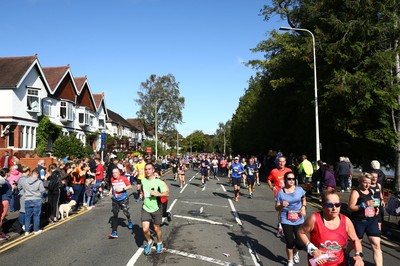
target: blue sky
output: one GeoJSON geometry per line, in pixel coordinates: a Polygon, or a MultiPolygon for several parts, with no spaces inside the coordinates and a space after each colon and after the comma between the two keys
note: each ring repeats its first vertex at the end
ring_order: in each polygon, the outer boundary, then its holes
{"type": "Polygon", "coordinates": [[[220,122],[225,122],[231,118],[254,70],[242,64],[250,59],[262,58],[262,54],[254,54],[249,50],[266,38],[268,33],[282,25],[277,17],[272,18],[270,22],[263,21],[263,17],[259,16],[259,11],[269,0],[88,0],[0,0],[0,20],[2,40],[0,44],[0,56],[25,56],[37,53],[42,67],[60,66],[69,64],[74,77],[87,76],[92,93],[105,93],[107,108],[119,113],[125,118],[134,118],[138,109],[134,101],[141,82],[145,81],[152,73],[160,76],[172,73],[180,84],[181,96],[185,97],[186,103],[183,112],[183,124],[178,126],[179,132],[185,136],[198,129],[208,134],[214,133],[220,122]]]}

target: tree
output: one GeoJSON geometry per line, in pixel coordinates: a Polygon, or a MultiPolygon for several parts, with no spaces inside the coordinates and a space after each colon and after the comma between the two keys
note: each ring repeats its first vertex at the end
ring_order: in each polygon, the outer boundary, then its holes
{"type": "Polygon", "coordinates": [[[69,136],[64,136],[57,138],[58,139],[54,142],[53,149],[53,154],[54,156],[59,158],[63,158],[67,155],[70,155],[72,157],[81,158],[85,158],[83,157],[88,156],[87,151],[88,149],[85,148],[81,140],[77,139],[74,135],[67,135],[69,136]]]}
{"type": "Polygon", "coordinates": [[[203,152],[207,151],[206,148],[207,143],[206,140],[205,136],[203,132],[199,130],[197,130],[195,131],[186,137],[186,142],[187,140],[190,144],[191,142],[192,151],[195,152],[203,152]]]}
{"type": "Polygon", "coordinates": [[[36,143],[36,149],[37,153],[41,156],[43,156],[48,148],[49,144],[49,143],[53,143],[58,137],[61,133],[62,131],[61,127],[56,125],[50,121],[50,119],[46,116],[41,116],[40,118],[39,116],[39,121],[37,130],[36,143]]]}
{"type": "Polygon", "coordinates": [[[157,124],[158,132],[163,133],[175,129],[175,125],[182,122],[182,109],[184,108],[185,98],[180,96],[179,83],[175,81],[175,77],[171,74],[159,77],[153,74],[146,81],[141,83],[140,90],[138,93],[138,99],[135,99],[136,103],[141,107],[137,114],[139,118],[143,119],[145,128],[155,128],[155,113],[157,113],[157,124]]]}
{"type": "MultiPolygon", "coordinates": [[[[323,144],[322,155],[326,158],[337,158],[338,154],[347,154],[357,161],[363,161],[364,165],[372,159],[384,159],[400,154],[399,134],[400,124],[400,96],[398,73],[400,68],[396,65],[399,48],[397,44],[400,32],[398,26],[397,1],[388,0],[378,1],[354,1],[332,0],[311,1],[287,0],[273,0],[270,5],[265,5],[261,12],[267,21],[273,14],[278,14],[293,27],[307,29],[313,32],[316,38],[321,139],[323,144]]],[[[301,139],[306,148],[313,133],[307,129],[312,125],[312,115],[309,111],[310,99],[308,95],[312,86],[312,53],[310,36],[295,32],[280,34],[273,30],[269,39],[261,42],[253,51],[265,53],[265,60],[253,60],[248,63],[259,71],[257,76],[249,86],[242,101],[252,108],[239,107],[234,116],[232,132],[235,138],[249,125],[254,117],[249,109],[256,108],[261,100],[274,106],[274,102],[279,102],[281,111],[294,106],[301,109],[292,109],[291,122],[302,121],[300,125],[284,123],[285,128],[279,124],[272,130],[281,137],[277,140],[282,144],[290,143],[290,138],[297,140],[301,139]],[[283,103],[278,96],[287,95],[283,103]],[[255,103],[250,100],[256,96],[260,96],[255,103]],[[262,90],[257,90],[256,86],[261,86],[262,90]],[[305,142],[299,135],[305,136],[305,142]]],[[[275,110],[263,115],[273,117],[268,122],[286,122],[289,117],[275,110]]],[[[396,156],[396,170],[397,190],[400,190],[400,156],[396,156]]],[[[271,106],[265,109],[271,111],[271,106]]],[[[274,135],[270,131],[268,136],[274,135]]]]}

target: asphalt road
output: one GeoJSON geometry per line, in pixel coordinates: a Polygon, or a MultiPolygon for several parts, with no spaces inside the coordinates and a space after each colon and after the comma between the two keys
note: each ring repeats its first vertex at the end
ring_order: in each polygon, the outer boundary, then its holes
{"type": "MultiPolygon", "coordinates": [[[[66,221],[47,227],[42,234],[20,237],[0,246],[0,265],[163,265],[279,265],[286,265],[286,255],[284,241],[275,237],[277,216],[275,211],[272,192],[267,187],[265,183],[256,188],[253,199],[247,198],[247,190],[241,189],[243,195],[237,203],[233,201],[233,189],[226,184],[226,177],[219,180],[210,180],[205,190],[201,189],[199,175],[190,170],[186,176],[186,185],[181,189],[178,182],[172,179],[171,174],[167,174],[165,178],[171,192],[169,203],[173,219],[168,225],[167,221],[162,227],[164,248],[163,254],[155,254],[155,249],[150,256],[143,255],[144,239],[140,224],[140,210],[142,203],[137,203],[131,197],[130,210],[135,226],[133,230],[128,230],[126,217],[120,212],[118,239],[108,239],[106,234],[110,233],[111,201],[108,197],[99,202],[95,208],[72,216],[66,221]]],[[[399,247],[398,243],[387,242],[383,247],[385,265],[394,265],[400,262],[399,247]]],[[[368,242],[364,247],[366,265],[373,265],[372,253],[368,242]]],[[[309,214],[318,210],[316,203],[311,203],[307,209],[309,214]]],[[[300,252],[301,261],[299,265],[306,265],[306,252],[300,252]]]]}

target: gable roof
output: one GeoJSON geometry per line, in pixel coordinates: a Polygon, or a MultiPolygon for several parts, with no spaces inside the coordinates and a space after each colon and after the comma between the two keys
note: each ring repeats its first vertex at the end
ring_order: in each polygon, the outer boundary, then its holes
{"type": "Polygon", "coordinates": [[[109,109],[107,109],[108,117],[108,122],[113,122],[128,128],[132,129],[132,125],[126,120],[121,116],[118,114],[114,112],[109,109]]]}
{"type": "Polygon", "coordinates": [[[42,68],[41,68],[36,54],[33,56],[9,57],[0,57],[0,88],[17,88],[32,68],[37,67],[38,71],[40,74],[42,80],[46,87],[46,90],[49,90],[49,85],[44,75],[42,68]]]}
{"type": "Polygon", "coordinates": [[[54,94],[55,91],[64,78],[69,72],[69,65],[65,66],[51,67],[43,67],[43,71],[49,84],[50,88],[54,94]]]}
{"type": "Polygon", "coordinates": [[[106,115],[106,119],[108,119],[108,109],[106,107],[104,93],[103,91],[101,94],[93,94],[93,98],[96,106],[96,111],[98,112],[100,108],[101,105],[103,105],[103,108],[106,115]]]}
{"type": "Polygon", "coordinates": [[[142,123],[141,119],[137,118],[131,118],[127,119],[127,122],[137,131],[142,132],[144,129],[143,123],[142,123]]]}
{"type": "Polygon", "coordinates": [[[74,79],[77,89],[77,90],[79,94],[82,90],[84,85],[87,81],[87,77],[86,76],[84,77],[74,77],[74,79]]]}

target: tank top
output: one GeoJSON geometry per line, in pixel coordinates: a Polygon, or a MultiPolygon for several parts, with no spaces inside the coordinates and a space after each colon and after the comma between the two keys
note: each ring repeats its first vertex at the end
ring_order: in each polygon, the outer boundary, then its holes
{"type": "Polygon", "coordinates": [[[314,214],[315,218],[315,223],[314,228],[310,234],[310,240],[316,247],[324,252],[329,255],[328,261],[323,265],[334,265],[345,266],[346,264],[344,254],[344,249],[346,245],[348,240],[348,236],[346,230],[346,217],[342,214],[340,214],[340,221],[339,226],[335,229],[330,229],[326,227],[322,218],[322,212],[318,212],[314,214]]]}
{"type": "MultiPolygon", "coordinates": [[[[358,192],[359,196],[356,203],[357,206],[361,204],[362,202],[366,203],[370,200],[373,199],[373,195],[374,193],[371,188],[367,191],[370,193],[364,195],[358,187],[356,190],[358,192]]],[[[377,216],[372,217],[368,217],[365,215],[366,211],[367,210],[359,210],[357,211],[352,213],[351,219],[354,220],[360,221],[363,220],[371,220],[375,218],[377,218],[377,216]]]]}

